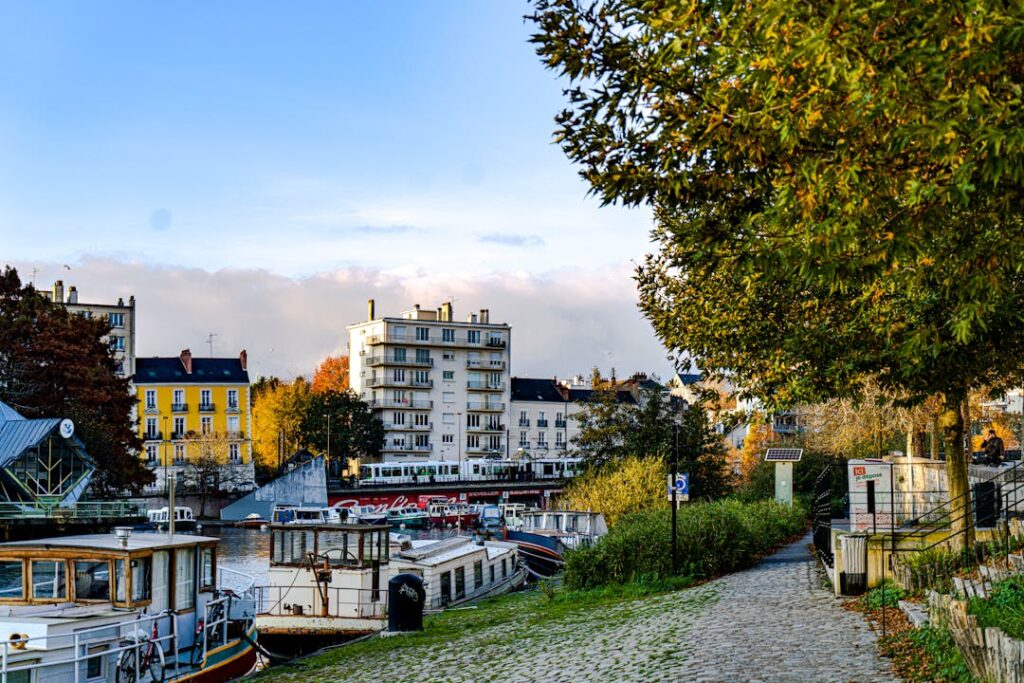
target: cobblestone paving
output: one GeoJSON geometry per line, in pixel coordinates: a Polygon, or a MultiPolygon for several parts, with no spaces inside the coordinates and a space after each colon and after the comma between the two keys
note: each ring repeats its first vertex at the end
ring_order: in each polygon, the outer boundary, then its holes
{"type": "Polygon", "coordinates": [[[348,658],[318,671],[295,674],[282,670],[273,680],[392,683],[397,682],[485,682],[560,683],[681,681],[743,683],[806,682],[869,683],[895,680],[886,663],[876,655],[875,637],[859,615],[843,611],[831,593],[819,586],[819,578],[807,549],[809,538],[788,547],[756,567],[695,588],[623,603],[610,608],[575,612],[558,621],[530,626],[513,622],[468,633],[441,646],[403,648],[348,658]]]}

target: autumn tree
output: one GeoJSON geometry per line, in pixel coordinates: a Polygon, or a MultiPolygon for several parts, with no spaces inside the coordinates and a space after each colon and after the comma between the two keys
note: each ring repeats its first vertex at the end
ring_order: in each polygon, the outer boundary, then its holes
{"type": "Polygon", "coordinates": [[[302,438],[306,447],[325,453],[331,466],[331,475],[338,476],[344,470],[348,459],[353,458],[373,460],[379,459],[384,441],[384,430],[382,422],[373,416],[369,406],[352,391],[339,391],[329,390],[311,396],[301,423],[302,438]]]}
{"type": "Polygon", "coordinates": [[[611,527],[624,515],[649,509],[664,508],[667,503],[667,468],[664,460],[629,456],[606,467],[590,470],[572,479],[559,499],[559,505],[571,510],[592,510],[601,512],[611,527]]]}
{"type": "Polygon", "coordinates": [[[310,384],[301,376],[290,382],[284,382],[276,378],[261,378],[253,388],[252,420],[253,424],[253,447],[256,460],[264,472],[276,471],[283,460],[299,449],[305,447],[306,440],[302,425],[313,395],[310,384]]]}
{"type": "Polygon", "coordinates": [[[771,408],[858,395],[867,377],[912,403],[939,396],[954,527],[970,543],[964,510],[969,510],[962,404],[971,388],[1019,384],[1024,343],[1024,220],[1024,144],[1020,100],[1024,79],[1024,5],[982,1],[824,4],[782,0],[739,3],[709,0],[686,6],[642,0],[536,0],[534,43],[546,64],[570,79],[566,110],[559,114],[557,138],[602,201],[654,207],[658,250],[637,271],[642,308],[666,346],[685,358],[695,355],[710,373],[725,373],[771,408]]]}
{"type": "Polygon", "coordinates": [[[349,389],[349,357],[344,355],[338,356],[329,356],[323,360],[317,368],[313,376],[312,391],[318,394],[328,391],[345,391],[349,389]]]}
{"type": "Polygon", "coordinates": [[[103,493],[137,492],[154,478],[135,454],[142,446],[132,426],[131,414],[136,400],[129,392],[129,381],[118,376],[114,356],[104,338],[111,330],[106,318],[91,318],[75,315],[41,295],[30,285],[23,286],[15,269],[7,267],[0,276],[0,398],[27,417],[56,417],[73,419],[77,432],[97,466],[96,488],[103,493]]]}

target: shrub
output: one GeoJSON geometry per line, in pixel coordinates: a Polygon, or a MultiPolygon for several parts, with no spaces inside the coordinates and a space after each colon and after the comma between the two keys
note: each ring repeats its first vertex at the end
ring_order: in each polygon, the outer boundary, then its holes
{"type": "Polygon", "coordinates": [[[997,583],[993,586],[988,599],[972,599],[969,604],[969,612],[978,616],[978,622],[981,627],[996,627],[1001,629],[1008,635],[1019,640],[1024,640],[1024,576],[1015,576],[997,583]]]}
{"type": "Polygon", "coordinates": [[[659,459],[630,456],[621,461],[611,463],[601,468],[590,470],[571,481],[561,499],[561,504],[569,509],[601,511],[610,527],[623,516],[635,512],[666,506],[667,471],[663,462],[659,459]]]}
{"type": "Polygon", "coordinates": [[[898,607],[899,600],[903,599],[908,594],[891,581],[885,581],[884,583],[868,591],[861,600],[864,607],[869,610],[877,610],[883,607],[892,608],[898,607]]]}
{"type": "MultiPolygon", "coordinates": [[[[681,575],[701,580],[750,565],[760,555],[806,527],[806,513],[800,506],[788,507],[768,501],[749,503],[729,499],[720,501],[693,503],[678,510],[677,539],[681,575]]],[[[671,511],[653,510],[628,515],[619,520],[607,536],[594,546],[570,552],[566,558],[565,584],[571,590],[634,582],[659,581],[672,576],[671,545],[671,511]]]]}

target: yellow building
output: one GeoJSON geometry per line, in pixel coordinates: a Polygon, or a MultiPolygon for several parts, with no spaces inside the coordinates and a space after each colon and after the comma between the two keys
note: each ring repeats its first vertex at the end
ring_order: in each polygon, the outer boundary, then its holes
{"type": "Polygon", "coordinates": [[[237,358],[194,358],[187,348],[177,357],[137,358],[134,379],[138,402],[139,435],[145,445],[140,455],[157,476],[153,490],[162,492],[168,474],[173,472],[184,488],[229,491],[249,491],[255,486],[251,444],[250,384],[247,369],[247,353],[243,350],[237,358]]]}

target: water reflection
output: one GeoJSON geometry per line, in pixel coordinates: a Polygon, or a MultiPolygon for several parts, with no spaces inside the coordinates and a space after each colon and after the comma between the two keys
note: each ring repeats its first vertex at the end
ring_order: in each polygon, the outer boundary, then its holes
{"type": "MultiPolygon", "coordinates": [[[[218,560],[221,566],[254,577],[257,585],[266,585],[268,572],[270,533],[265,531],[227,526],[220,527],[204,526],[201,535],[221,538],[218,553],[218,560]]],[[[393,531],[408,535],[415,539],[444,539],[460,533],[457,529],[434,529],[393,529],[393,531]]]]}

